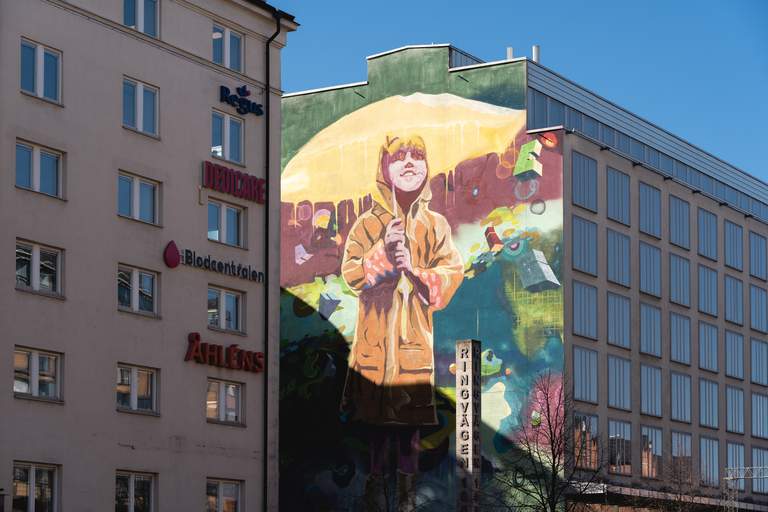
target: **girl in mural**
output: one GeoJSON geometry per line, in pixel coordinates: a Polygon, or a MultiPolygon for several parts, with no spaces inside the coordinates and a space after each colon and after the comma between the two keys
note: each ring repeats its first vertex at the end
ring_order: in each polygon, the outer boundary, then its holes
{"type": "Polygon", "coordinates": [[[359,298],[358,316],[341,407],[351,418],[368,424],[371,467],[365,490],[366,506],[373,511],[383,500],[390,441],[396,442],[398,457],[398,509],[407,510],[413,507],[413,480],[418,468],[419,426],[437,424],[434,390],[433,312],[446,306],[462,281],[463,267],[461,256],[452,241],[450,226],[443,216],[429,209],[430,191],[426,148],[421,136],[387,138],[381,149],[376,184],[383,201],[375,201],[371,209],[359,217],[350,232],[345,247],[341,270],[343,279],[359,298]]]}

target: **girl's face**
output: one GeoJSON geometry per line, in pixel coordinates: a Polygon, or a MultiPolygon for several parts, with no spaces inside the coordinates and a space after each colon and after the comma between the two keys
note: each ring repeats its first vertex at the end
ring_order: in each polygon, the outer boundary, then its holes
{"type": "Polygon", "coordinates": [[[397,189],[406,192],[411,192],[419,189],[425,180],[427,175],[427,165],[425,152],[418,148],[402,147],[390,157],[388,168],[389,178],[397,189]]]}

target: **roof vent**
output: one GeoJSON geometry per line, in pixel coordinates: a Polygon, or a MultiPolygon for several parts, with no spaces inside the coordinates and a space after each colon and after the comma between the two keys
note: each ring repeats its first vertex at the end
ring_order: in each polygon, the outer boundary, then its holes
{"type": "Polygon", "coordinates": [[[540,46],[538,45],[533,45],[532,48],[532,61],[536,63],[539,63],[540,59],[540,46]]]}
{"type": "Polygon", "coordinates": [[[506,50],[506,58],[507,60],[511,60],[514,58],[514,54],[513,47],[507,47],[506,50]]]}

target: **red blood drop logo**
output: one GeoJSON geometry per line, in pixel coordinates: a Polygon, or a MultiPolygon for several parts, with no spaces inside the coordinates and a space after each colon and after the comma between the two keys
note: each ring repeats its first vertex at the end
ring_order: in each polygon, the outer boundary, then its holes
{"type": "Polygon", "coordinates": [[[174,241],[170,241],[167,245],[164,251],[163,256],[165,264],[170,268],[174,268],[178,266],[180,262],[180,253],[174,241]]]}

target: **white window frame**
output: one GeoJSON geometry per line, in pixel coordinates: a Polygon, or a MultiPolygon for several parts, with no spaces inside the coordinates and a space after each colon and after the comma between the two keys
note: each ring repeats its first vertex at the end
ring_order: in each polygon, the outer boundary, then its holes
{"type": "MultiPolygon", "coordinates": [[[[116,406],[119,411],[126,411],[151,412],[158,413],[158,403],[157,399],[158,395],[158,369],[119,363],[117,366],[118,371],[122,369],[126,369],[131,371],[130,391],[130,404],[128,408],[123,407],[117,404],[117,389],[115,391],[116,406]],[[150,373],[152,386],[152,409],[138,409],[138,371],[144,371],[150,373]]],[[[117,388],[117,383],[115,383],[115,387],[117,388]]]]}
{"type": "MultiPolygon", "coordinates": [[[[150,37],[160,39],[160,0],[157,0],[155,4],[155,18],[157,26],[156,34],[154,35],[146,34],[144,25],[145,13],[145,0],[135,0],[136,6],[136,11],[134,14],[136,21],[136,25],[123,25],[136,30],[150,37]]],[[[124,5],[126,0],[122,0],[124,5]]]]}
{"type": "Polygon", "coordinates": [[[208,385],[213,382],[218,383],[218,393],[217,402],[218,418],[208,418],[207,413],[207,402],[206,405],[206,419],[210,421],[241,425],[245,424],[244,411],[244,384],[239,382],[225,380],[214,378],[208,378],[206,388],[206,401],[208,385]],[[238,409],[237,413],[238,419],[237,421],[226,420],[226,389],[227,385],[233,385],[238,387],[238,409]]]}
{"type": "Polygon", "coordinates": [[[219,298],[219,326],[214,326],[207,322],[209,328],[241,333],[245,333],[244,309],[245,293],[209,285],[207,289],[206,298],[206,305],[207,303],[208,291],[214,291],[218,292],[219,298]],[[238,297],[238,323],[237,328],[231,329],[226,327],[225,303],[225,297],[228,295],[233,295],[238,297]]]}
{"type": "Polygon", "coordinates": [[[147,477],[150,479],[150,500],[149,511],[155,511],[155,484],[156,482],[155,475],[150,473],[136,472],[118,470],[116,473],[116,480],[118,476],[129,476],[129,495],[128,512],[134,512],[135,502],[135,480],[136,476],[147,477]]]}
{"type": "MultiPolygon", "coordinates": [[[[122,84],[128,82],[134,84],[136,93],[134,107],[135,126],[126,125],[123,119],[121,121],[124,128],[157,138],[159,137],[159,126],[160,122],[159,115],[159,98],[160,92],[159,88],[129,77],[124,76],[122,84]],[[143,130],[143,109],[144,95],[143,93],[145,88],[155,92],[154,110],[155,114],[155,121],[154,132],[143,130]]],[[[126,107],[123,104],[123,109],[126,107]]]]}
{"type": "Polygon", "coordinates": [[[62,279],[63,275],[62,262],[62,250],[48,246],[35,243],[20,239],[16,239],[16,245],[23,245],[31,247],[31,286],[28,287],[16,284],[16,289],[29,290],[46,294],[57,295],[62,295],[62,279]],[[40,289],[40,251],[55,252],[57,256],[56,267],[56,289],[49,291],[40,289]]]}
{"type": "Polygon", "coordinates": [[[218,200],[213,199],[209,199],[208,205],[213,204],[217,205],[219,208],[219,239],[208,237],[209,240],[225,244],[234,247],[246,248],[245,239],[245,235],[244,222],[246,209],[242,207],[218,200]],[[238,232],[239,244],[231,244],[226,241],[228,233],[227,220],[227,209],[235,210],[239,213],[238,232]]]}
{"type": "MultiPolygon", "coordinates": [[[[158,315],[159,295],[159,275],[157,272],[122,264],[118,264],[118,275],[120,271],[127,271],[131,272],[131,303],[130,308],[120,304],[118,299],[118,310],[129,311],[141,314],[154,315],[158,315]],[[153,278],[153,311],[148,311],[139,309],[139,299],[140,295],[139,288],[141,274],[151,275],[153,278]]],[[[119,278],[117,282],[119,294],[119,278]]]]}
{"type": "MultiPolygon", "coordinates": [[[[49,47],[26,38],[22,37],[21,44],[25,44],[35,49],[35,69],[34,73],[35,83],[35,91],[29,91],[21,88],[21,84],[19,83],[20,90],[24,93],[58,104],[62,104],[62,67],[63,53],[59,50],[49,47]],[[44,95],[45,76],[44,57],[46,52],[57,56],[57,98],[49,98],[44,95]]],[[[19,72],[21,72],[21,56],[19,62],[19,72]]]]}
{"type": "Polygon", "coordinates": [[[213,131],[213,116],[218,115],[223,117],[222,144],[222,156],[214,154],[211,150],[212,157],[218,158],[241,165],[245,165],[245,119],[225,113],[219,110],[213,109],[211,115],[211,142],[213,131]],[[241,128],[240,133],[241,160],[237,160],[231,159],[230,151],[231,147],[230,140],[230,121],[233,119],[240,123],[241,128]]]}
{"type": "MultiPolygon", "coordinates": [[[[15,183],[16,187],[40,193],[50,197],[62,198],[63,183],[62,185],[64,154],[60,151],[45,147],[23,140],[17,139],[14,148],[14,160],[16,157],[16,146],[23,146],[32,150],[31,169],[31,177],[30,175],[31,187],[26,187],[15,183]],[[49,154],[58,158],[57,175],[57,191],[55,196],[40,190],[41,153],[49,154]]],[[[14,171],[14,183],[15,181],[15,172],[18,162],[15,162],[14,171]]]]}
{"type": "MultiPolygon", "coordinates": [[[[52,501],[54,511],[59,511],[59,467],[51,464],[15,461],[13,463],[13,469],[20,468],[24,468],[29,470],[29,474],[28,489],[32,490],[28,496],[28,512],[34,512],[35,508],[35,494],[34,490],[36,486],[35,477],[35,469],[44,469],[53,470],[53,497],[52,501]]],[[[11,499],[13,499],[13,476],[12,474],[11,487],[11,499]]]]}
{"type": "MultiPolygon", "coordinates": [[[[215,483],[217,486],[217,508],[216,512],[223,512],[223,507],[222,484],[234,484],[237,486],[238,498],[236,512],[240,512],[242,509],[243,483],[242,481],[225,479],[214,478],[206,478],[206,487],[210,484],[215,483]]],[[[206,496],[207,498],[207,491],[206,496]]]]}
{"type": "Polygon", "coordinates": [[[213,60],[213,43],[211,49],[212,53],[211,57],[213,62],[217,64],[239,73],[244,73],[244,46],[245,36],[240,32],[229,28],[216,22],[213,22],[212,36],[216,29],[222,30],[223,43],[222,48],[223,48],[222,53],[223,62],[218,63],[213,60]],[[234,35],[240,38],[240,70],[236,70],[232,68],[230,42],[230,35],[234,35]]]}
{"type": "MultiPolygon", "coordinates": [[[[61,376],[62,362],[62,354],[54,352],[29,348],[20,346],[14,346],[14,353],[19,352],[24,352],[28,354],[29,368],[28,366],[29,376],[29,393],[19,392],[14,391],[14,395],[24,397],[30,396],[46,400],[52,400],[56,401],[61,400],[62,394],[61,376]],[[39,397],[39,355],[49,356],[55,358],[55,395],[52,397],[39,397]]],[[[15,364],[14,366],[14,381],[15,379],[15,364]]]]}
{"type": "Polygon", "coordinates": [[[118,204],[117,212],[119,217],[127,218],[154,225],[159,225],[160,187],[160,183],[131,173],[120,171],[118,174],[118,195],[117,193],[118,204]],[[147,221],[140,218],[140,210],[141,198],[140,194],[141,188],[141,184],[146,184],[154,187],[154,217],[152,221],[147,221]],[[125,215],[119,212],[119,186],[121,178],[126,178],[131,180],[131,192],[132,196],[131,215],[125,215]]]}

